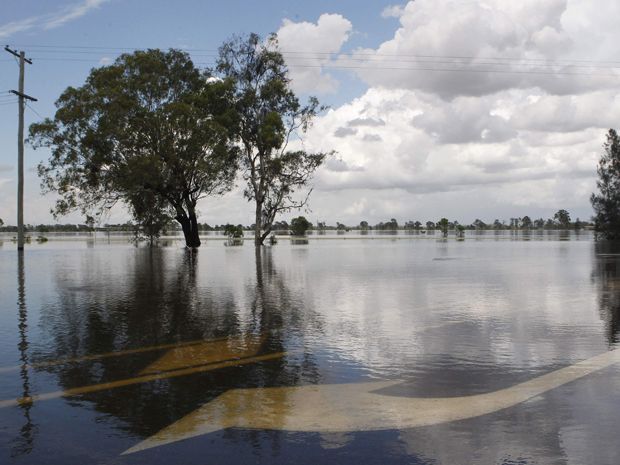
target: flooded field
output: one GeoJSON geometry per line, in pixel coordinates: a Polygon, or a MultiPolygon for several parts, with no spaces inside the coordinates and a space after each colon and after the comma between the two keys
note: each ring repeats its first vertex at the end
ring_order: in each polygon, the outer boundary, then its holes
{"type": "Polygon", "coordinates": [[[620,429],[620,253],[593,241],[590,234],[471,234],[463,241],[403,235],[365,237],[352,233],[335,240],[281,241],[257,253],[250,240],[240,247],[224,247],[222,240],[207,237],[199,251],[191,254],[173,239],[160,248],[134,247],[119,238],[68,238],[30,245],[21,258],[6,236],[0,249],[0,464],[451,464],[563,464],[618,465],[620,453],[616,432],[620,429]]]}

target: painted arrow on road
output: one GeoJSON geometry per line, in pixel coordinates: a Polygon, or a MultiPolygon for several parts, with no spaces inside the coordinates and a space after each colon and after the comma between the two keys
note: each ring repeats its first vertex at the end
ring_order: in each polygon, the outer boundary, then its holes
{"type": "Polygon", "coordinates": [[[386,395],[376,391],[398,384],[403,381],[386,381],[351,384],[319,385],[230,390],[188,415],[123,453],[128,454],[198,436],[231,427],[253,429],[264,429],[323,433],[401,429],[432,425],[481,416],[514,406],[553,389],[619,362],[620,358],[620,349],[616,349],[510,387],[489,393],[460,397],[438,398],[411,398],[386,395]]]}

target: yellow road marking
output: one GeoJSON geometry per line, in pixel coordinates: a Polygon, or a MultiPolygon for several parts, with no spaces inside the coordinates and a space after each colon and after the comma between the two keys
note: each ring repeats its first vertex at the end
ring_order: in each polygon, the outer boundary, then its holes
{"type": "MultiPolygon", "coordinates": [[[[138,348],[99,354],[88,355],[72,358],[64,358],[39,362],[26,365],[27,368],[32,369],[41,368],[70,363],[95,360],[107,358],[141,353],[171,348],[189,346],[209,342],[219,342],[228,338],[218,338],[210,340],[199,340],[174,343],[138,348]]],[[[13,366],[0,367],[0,373],[15,371],[22,369],[22,365],[13,366]]]]}
{"type": "Polygon", "coordinates": [[[58,391],[40,394],[29,397],[25,397],[0,401],[0,408],[3,408],[33,403],[39,401],[85,394],[153,381],[157,380],[173,378],[197,373],[204,372],[235,366],[271,360],[284,357],[287,352],[278,352],[254,357],[244,358],[175,370],[175,371],[151,374],[121,380],[81,387],[73,388],[62,391],[58,391]]]}
{"type": "Polygon", "coordinates": [[[266,338],[266,336],[259,337],[247,337],[242,337],[206,342],[180,347],[175,347],[168,351],[159,359],[141,371],[140,375],[176,370],[182,368],[219,362],[226,360],[248,358],[257,354],[266,338]]]}
{"type": "Polygon", "coordinates": [[[620,362],[620,349],[616,349],[501,390],[477,395],[441,398],[416,398],[381,395],[377,390],[398,384],[403,381],[387,381],[333,385],[318,385],[230,390],[169,426],[124,452],[128,454],[232,427],[258,429],[330,433],[413,428],[472,418],[509,408],[614,364],[620,362]]]}

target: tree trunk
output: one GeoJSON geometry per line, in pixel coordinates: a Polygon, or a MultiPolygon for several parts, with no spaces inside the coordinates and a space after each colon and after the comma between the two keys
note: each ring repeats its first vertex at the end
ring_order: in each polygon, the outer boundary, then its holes
{"type": "Polygon", "coordinates": [[[190,239],[191,245],[187,243],[187,237],[186,239],[186,243],[188,247],[195,248],[200,247],[201,243],[199,236],[198,224],[195,212],[193,209],[190,209],[189,215],[190,229],[190,239]]]}
{"type": "Polygon", "coordinates": [[[254,238],[255,246],[262,246],[264,239],[262,236],[262,203],[256,201],[255,220],[255,225],[254,238]]]}
{"type": "Polygon", "coordinates": [[[265,239],[268,237],[271,232],[271,225],[267,225],[269,226],[265,226],[265,231],[261,234],[260,239],[261,244],[263,244],[265,239]]]}
{"type": "Polygon", "coordinates": [[[198,233],[197,222],[196,217],[194,212],[190,212],[189,218],[183,211],[183,214],[178,214],[175,218],[181,225],[186,243],[186,247],[191,248],[195,248],[200,247],[201,243],[198,233]]]}

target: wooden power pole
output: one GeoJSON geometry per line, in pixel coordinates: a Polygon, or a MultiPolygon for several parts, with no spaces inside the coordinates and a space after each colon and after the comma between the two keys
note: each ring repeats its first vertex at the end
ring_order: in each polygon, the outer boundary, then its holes
{"type": "Polygon", "coordinates": [[[23,201],[24,175],[24,113],[26,100],[35,101],[38,100],[24,93],[24,73],[25,63],[32,64],[30,59],[25,58],[25,52],[12,50],[6,45],[5,50],[19,59],[19,91],[13,90],[9,91],[19,97],[18,146],[18,187],[17,212],[18,234],[18,251],[23,251],[24,247],[23,201]]]}

